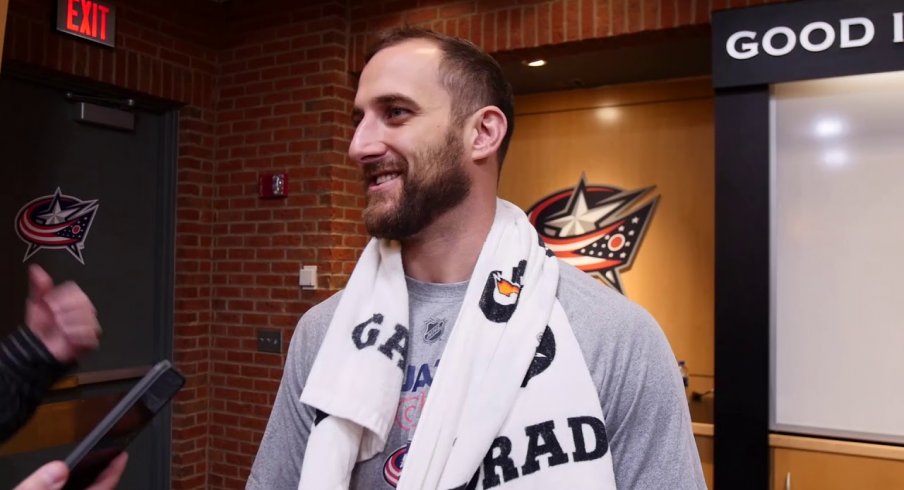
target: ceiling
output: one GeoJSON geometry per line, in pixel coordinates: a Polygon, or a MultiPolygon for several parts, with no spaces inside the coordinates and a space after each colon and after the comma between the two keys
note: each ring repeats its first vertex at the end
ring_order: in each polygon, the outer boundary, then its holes
{"type": "Polygon", "coordinates": [[[624,83],[709,75],[711,70],[710,63],[710,27],[702,26],[620,36],[602,40],[506,52],[494,55],[499,61],[516,94],[556,91],[624,83]],[[547,65],[535,68],[526,66],[525,61],[538,58],[546,59],[547,65]]]}

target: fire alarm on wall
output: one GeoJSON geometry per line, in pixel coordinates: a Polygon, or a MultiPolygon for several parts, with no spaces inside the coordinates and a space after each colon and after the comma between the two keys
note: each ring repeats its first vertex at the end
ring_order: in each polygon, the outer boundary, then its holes
{"type": "Polygon", "coordinates": [[[259,197],[264,198],[280,198],[288,196],[288,181],[287,174],[283,173],[277,173],[275,174],[261,174],[259,177],[259,197]]]}

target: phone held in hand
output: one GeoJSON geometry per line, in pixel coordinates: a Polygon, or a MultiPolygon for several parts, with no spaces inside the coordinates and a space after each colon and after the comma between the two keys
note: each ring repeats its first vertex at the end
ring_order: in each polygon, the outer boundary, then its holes
{"type": "Polygon", "coordinates": [[[115,457],[125,450],[131,441],[152,421],[154,417],[184,385],[185,379],[171,364],[167,359],[159,362],[140,380],[123,397],[64,460],[70,470],[70,477],[65,488],[73,490],[87,488],[115,457]]]}

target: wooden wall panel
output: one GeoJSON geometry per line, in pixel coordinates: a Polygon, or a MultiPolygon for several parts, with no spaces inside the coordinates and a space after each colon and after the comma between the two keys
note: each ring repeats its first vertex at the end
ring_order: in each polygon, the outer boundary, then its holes
{"type": "Polygon", "coordinates": [[[695,435],[695,441],[699,454],[702,468],[707,488],[712,489],[713,485],[714,459],[714,441],[712,436],[695,435]]]}
{"type": "Polygon", "coordinates": [[[772,486],[773,490],[782,490],[786,488],[786,481],[790,472],[790,490],[837,490],[860,489],[904,489],[904,461],[891,459],[872,458],[794,449],[774,448],[773,453],[773,465],[772,486]]]}
{"type": "Polygon", "coordinates": [[[7,14],[8,10],[9,0],[0,0],[0,68],[2,68],[3,47],[6,29],[7,14]]]}
{"type": "Polygon", "coordinates": [[[526,209],[553,191],[574,187],[584,172],[588,184],[613,185],[627,190],[654,186],[661,198],[631,269],[620,276],[626,295],[646,308],[660,322],[678,359],[685,359],[693,376],[713,376],[714,151],[713,100],[709,79],[671,81],[518,97],[515,134],[502,173],[499,195],[526,209]]]}

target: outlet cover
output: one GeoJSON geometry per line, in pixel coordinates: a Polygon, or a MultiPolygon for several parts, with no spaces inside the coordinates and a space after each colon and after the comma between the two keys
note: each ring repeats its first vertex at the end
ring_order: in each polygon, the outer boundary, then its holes
{"type": "Polygon", "coordinates": [[[281,353],[281,332],[277,330],[259,329],[257,332],[257,350],[260,352],[277,353],[281,353]]]}

